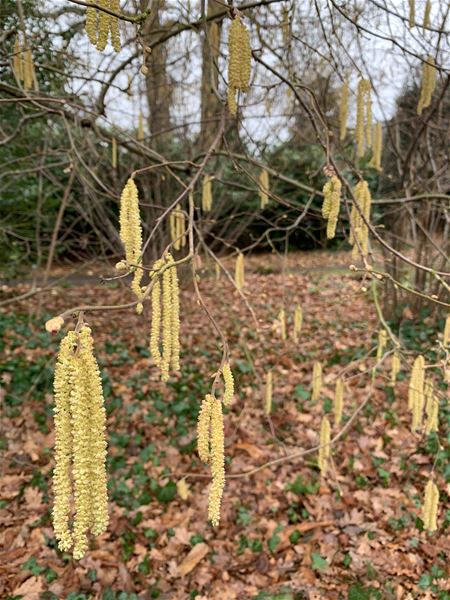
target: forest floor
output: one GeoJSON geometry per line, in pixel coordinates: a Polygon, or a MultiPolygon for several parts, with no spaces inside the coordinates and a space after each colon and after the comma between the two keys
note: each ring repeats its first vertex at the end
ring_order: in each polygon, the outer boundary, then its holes
{"type": "MultiPolygon", "coordinates": [[[[197,299],[191,282],[182,285],[182,372],[163,385],[148,354],[149,307],[139,317],[132,311],[94,313],[86,316],[94,335],[103,378],[108,419],[110,506],[110,522],[107,532],[93,542],[85,558],[79,561],[57,551],[51,524],[51,471],[53,466],[52,381],[54,361],[61,335],[51,337],[42,327],[46,319],[79,304],[115,304],[131,300],[129,288],[116,282],[99,283],[95,267],[84,284],[68,282],[4,308],[0,314],[2,366],[2,465],[0,499],[0,598],[5,599],[130,600],[141,599],[254,600],[347,599],[352,600],[429,598],[450,599],[450,582],[448,573],[450,509],[441,502],[438,533],[425,534],[420,516],[425,485],[433,465],[442,499],[450,492],[448,421],[443,423],[440,444],[436,435],[425,438],[411,433],[407,402],[408,372],[401,371],[395,390],[390,386],[390,356],[381,362],[373,376],[378,329],[375,307],[360,278],[344,270],[351,261],[347,254],[297,253],[289,255],[286,269],[274,254],[246,259],[245,295],[255,315],[223,274],[218,281],[208,265],[198,265],[200,291],[207,306],[228,338],[236,384],[236,400],[225,416],[227,475],[220,526],[214,530],[206,520],[208,471],[195,454],[195,426],[200,403],[221,361],[220,341],[197,299]],[[346,433],[333,445],[331,470],[326,478],[320,477],[315,451],[290,459],[292,454],[317,446],[322,415],[332,411],[335,379],[341,375],[345,378],[344,424],[333,428],[333,436],[352,418],[346,433]],[[323,364],[324,384],[320,401],[311,402],[312,366],[317,359],[323,364]],[[269,367],[274,371],[273,411],[269,419],[264,413],[264,378],[269,367]],[[303,306],[304,321],[298,344],[291,340],[293,309],[298,302],[303,306]],[[288,318],[288,340],[281,341],[278,312],[284,304],[288,318]],[[190,491],[186,500],[177,493],[177,483],[184,477],[190,491]],[[275,466],[265,464],[282,458],[275,466]]],[[[425,318],[419,328],[404,318],[402,335],[412,354],[432,344],[436,336],[435,325],[425,318]]],[[[28,284],[1,287],[2,298],[27,292],[28,284]]]]}

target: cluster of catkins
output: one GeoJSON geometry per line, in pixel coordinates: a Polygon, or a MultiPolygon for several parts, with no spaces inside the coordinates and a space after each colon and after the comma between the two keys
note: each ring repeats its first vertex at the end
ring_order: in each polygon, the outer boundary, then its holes
{"type": "Polygon", "coordinates": [[[33,57],[30,48],[23,45],[18,37],[17,37],[14,44],[13,63],[13,71],[17,81],[22,83],[25,91],[27,91],[33,88],[38,92],[38,83],[34,66],[33,57]]]}
{"type": "Polygon", "coordinates": [[[55,466],[53,478],[54,495],[53,524],[59,548],[64,552],[72,548],[75,559],[81,559],[88,547],[88,533],[98,536],[105,531],[108,523],[107,497],[105,419],[105,412],[100,373],[93,351],[93,341],[90,328],[83,324],[79,331],[69,331],[62,340],[56,366],[54,383],[55,401],[54,417],[55,421],[55,466]]]}
{"type": "Polygon", "coordinates": [[[228,108],[231,114],[235,115],[237,111],[236,95],[238,91],[246,92],[248,90],[251,70],[251,49],[249,32],[238,13],[233,20],[229,30],[228,45],[229,56],[228,57],[228,108]]]}
{"type": "Polygon", "coordinates": [[[425,425],[425,433],[429,434],[438,430],[439,420],[439,401],[434,392],[434,386],[433,382],[430,378],[426,379],[425,374],[425,361],[423,356],[419,355],[414,361],[411,374],[408,391],[408,407],[412,414],[411,429],[414,432],[422,427],[423,417],[424,410],[427,418],[425,425]]]}
{"type": "Polygon", "coordinates": [[[214,527],[219,525],[221,501],[225,484],[225,476],[224,433],[222,404],[229,407],[233,401],[234,391],[234,381],[229,362],[225,362],[222,371],[224,383],[224,391],[222,401],[211,394],[207,394],[202,403],[198,419],[197,432],[197,446],[200,459],[205,463],[210,463],[212,481],[210,487],[208,501],[208,518],[214,527]]]}
{"type": "MultiPolygon", "coordinates": [[[[86,21],[85,28],[90,42],[100,51],[105,50],[109,36],[111,37],[111,43],[115,51],[119,52],[121,48],[119,25],[119,17],[111,15],[103,10],[99,10],[93,6],[89,6],[86,10],[86,21]]],[[[120,15],[120,5],[119,0],[96,0],[95,4],[102,8],[106,9],[120,15]]]]}
{"type": "MultiPolygon", "coordinates": [[[[293,323],[292,334],[292,338],[295,343],[297,343],[299,338],[299,334],[301,330],[303,319],[303,314],[301,305],[297,304],[294,311],[293,323]]],[[[286,312],[284,308],[281,308],[278,314],[278,320],[280,327],[280,336],[283,341],[287,339],[286,312]]]]}

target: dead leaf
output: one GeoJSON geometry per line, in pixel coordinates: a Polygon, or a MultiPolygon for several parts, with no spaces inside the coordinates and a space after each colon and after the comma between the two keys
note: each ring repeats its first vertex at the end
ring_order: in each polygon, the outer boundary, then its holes
{"type": "Polygon", "coordinates": [[[202,542],[203,543],[196,544],[177,568],[176,575],[178,577],[182,577],[186,575],[191,572],[204,557],[208,554],[209,550],[209,546],[202,542]]]}

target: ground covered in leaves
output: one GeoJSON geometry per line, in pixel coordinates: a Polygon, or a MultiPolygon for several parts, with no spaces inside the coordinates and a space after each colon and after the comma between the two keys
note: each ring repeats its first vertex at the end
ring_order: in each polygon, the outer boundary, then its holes
{"type": "MultiPolygon", "coordinates": [[[[204,302],[229,339],[237,390],[235,403],[225,416],[227,479],[220,527],[213,529],[206,521],[208,472],[195,453],[195,425],[201,399],[208,390],[221,358],[220,340],[198,302],[188,272],[182,287],[182,373],[162,385],[148,353],[149,307],[139,317],[131,311],[93,313],[86,318],[93,329],[104,385],[108,418],[110,511],[110,526],[80,562],[57,550],[51,524],[52,420],[52,373],[60,335],[51,338],[42,327],[46,319],[79,304],[112,304],[130,301],[129,288],[116,282],[100,283],[94,271],[83,281],[61,283],[55,288],[6,307],[0,314],[2,367],[2,433],[0,597],[4,599],[130,600],[137,599],[286,600],[327,598],[353,600],[427,598],[450,599],[448,561],[450,545],[448,405],[443,407],[440,436],[425,438],[411,433],[407,402],[408,374],[404,369],[394,391],[389,384],[390,357],[380,364],[372,381],[378,325],[374,304],[359,278],[348,271],[349,257],[344,254],[307,253],[290,255],[286,265],[275,255],[258,256],[247,261],[245,295],[255,315],[223,274],[217,281],[213,268],[198,263],[199,286],[204,302]],[[330,476],[320,478],[315,451],[293,458],[288,457],[317,445],[321,417],[332,409],[335,378],[342,373],[346,381],[343,427],[362,404],[366,403],[334,447],[330,476]],[[438,533],[431,536],[422,531],[421,510],[423,490],[433,465],[441,493],[438,533]],[[299,342],[281,340],[277,315],[283,304],[287,310],[289,334],[296,302],[303,306],[304,322],[299,342]],[[312,403],[310,390],[312,366],[319,359],[323,365],[325,383],[320,402],[312,403]],[[265,372],[274,368],[274,404],[271,418],[264,416],[263,391],[265,372]],[[181,498],[176,484],[185,477],[189,497],[181,498]]],[[[411,356],[430,347],[429,364],[439,325],[424,316],[419,325],[403,318],[400,334],[411,356]]],[[[3,298],[26,292],[28,284],[2,287],[3,298]]]]}

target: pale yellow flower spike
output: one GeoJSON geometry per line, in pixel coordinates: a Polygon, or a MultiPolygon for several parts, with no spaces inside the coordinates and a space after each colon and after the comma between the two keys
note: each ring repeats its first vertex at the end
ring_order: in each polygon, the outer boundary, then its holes
{"type": "Polygon", "coordinates": [[[211,425],[210,448],[210,465],[212,477],[212,481],[209,492],[208,507],[208,518],[214,527],[218,526],[220,519],[220,513],[221,503],[225,481],[225,471],[224,466],[225,462],[224,447],[224,434],[222,405],[221,401],[213,397],[211,399],[211,425]]]}
{"type": "Polygon", "coordinates": [[[260,173],[259,178],[259,185],[260,207],[262,210],[268,205],[269,201],[268,190],[269,192],[269,175],[266,169],[262,169],[260,173]]]}
{"type": "Polygon", "coordinates": [[[341,89],[340,101],[339,116],[339,129],[340,133],[339,136],[341,141],[345,140],[347,128],[348,113],[349,93],[349,86],[347,81],[345,81],[341,89]]]}
{"type": "Polygon", "coordinates": [[[238,290],[242,290],[244,286],[245,282],[244,275],[244,255],[240,251],[236,259],[235,272],[235,284],[238,290]]]}
{"type": "Polygon", "coordinates": [[[336,382],[334,404],[333,406],[334,410],[335,424],[339,425],[342,419],[343,410],[344,390],[344,382],[342,378],[338,378],[336,382]]]}
{"type": "Polygon", "coordinates": [[[228,361],[224,365],[222,370],[222,374],[224,381],[224,389],[223,404],[227,407],[231,405],[233,401],[234,397],[234,380],[230,365],[228,361]]]}
{"type": "Polygon", "coordinates": [[[359,211],[353,203],[350,222],[351,226],[349,242],[353,244],[352,257],[358,257],[361,248],[363,255],[367,255],[368,251],[369,229],[360,213],[360,210],[368,223],[370,223],[371,203],[371,196],[368,184],[365,180],[360,180],[354,189],[355,200],[358,205],[359,211]]]}
{"type": "MultiPolygon", "coordinates": [[[[105,50],[108,39],[109,34],[110,22],[111,16],[105,12],[99,9],[98,14],[98,26],[97,49],[101,51],[105,50]]],[[[97,0],[98,5],[104,8],[110,8],[110,0],[97,0]]]]}
{"type": "Polygon", "coordinates": [[[325,184],[323,188],[324,199],[322,207],[322,216],[328,220],[327,225],[327,238],[330,239],[334,238],[337,224],[340,207],[341,193],[341,183],[338,177],[337,178],[334,174],[325,184]]]}
{"type": "Polygon", "coordinates": [[[61,551],[68,551],[73,545],[72,535],[69,526],[69,521],[71,517],[71,503],[72,489],[71,476],[72,450],[72,430],[70,409],[71,395],[73,384],[73,373],[74,351],[77,337],[74,331],[69,331],[61,342],[60,349],[55,369],[54,388],[55,407],[54,412],[55,434],[55,465],[53,477],[54,502],[52,516],[55,536],[58,541],[58,546],[61,551]]]}
{"type": "Polygon", "coordinates": [[[270,415],[272,408],[273,384],[273,375],[272,370],[269,370],[266,375],[266,380],[264,394],[264,401],[265,399],[264,407],[264,411],[266,415],[270,415]]]}
{"type": "Polygon", "coordinates": [[[84,391],[86,404],[89,410],[90,436],[90,449],[89,456],[91,481],[90,485],[91,507],[91,522],[90,529],[95,536],[102,534],[106,529],[109,521],[108,509],[106,463],[106,451],[107,445],[105,436],[106,424],[106,416],[100,371],[94,353],[94,344],[89,327],[82,327],[80,334],[80,346],[77,357],[80,364],[85,386],[84,391]]]}
{"type": "Polygon", "coordinates": [[[425,7],[424,14],[424,20],[423,24],[425,28],[431,27],[430,26],[430,22],[431,4],[431,0],[427,0],[425,7]]]}
{"type": "Polygon", "coordinates": [[[432,96],[434,92],[436,84],[436,71],[434,58],[430,55],[429,55],[423,65],[422,83],[419,101],[417,108],[417,114],[421,115],[423,109],[428,107],[431,103],[432,96]]]}
{"type": "Polygon", "coordinates": [[[278,315],[278,319],[280,324],[280,335],[282,340],[285,341],[287,336],[286,335],[286,320],[285,309],[281,308],[278,315]]]}
{"type": "Polygon", "coordinates": [[[392,355],[391,372],[391,387],[395,387],[397,376],[400,371],[400,358],[398,350],[395,350],[393,356],[392,355]]]}
{"type": "Polygon", "coordinates": [[[113,169],[117,169],[117,141],[115,137],[112,138],[111,153],[111,161],[113,169]]]}
{"type": "Polygon", "coordinates": [[[425,364],[423,355],[419,355],[415,360],[412,369],[408,392],[408,408],[412,411],[416,404],[423,405],[424,385],[424,370],[425,364]]]}
{"type": "Polygon", "coordinates": [[[323,417],[321,422],[320,437],[320,446],[318,456],[318,465],[320,469],[322,476],[326,475],[328,468],[328,463],[331,451],[330,445],[331,433],[331,429],[329,421],[327,417],[323,417]]]}
{"type": "Polygon", "coordinates": [[[231,114],[236,114],[237,109],[236,100],[236,93],[239,89],[244,92],[248,91],[251,69],[251,49],[249,32],[243,23],[239,14],[233,20],[230,27],[228,41],[228,106],[231,114]]]}
{"type": "Polygon", "coordinates": [[[172,329],[173,307],[172,280],[171,268],[167,268],[163,273],[162,278],[162,345],[161,374],[162,381],[166,382],[169,378],[169,370],[172,357],[173,333],[172,329]]]}
{"type": "Polygon", "coordinates": [[[380,361],[384,353],[385,348],[387,343],[387,334],[385,329],[381,329],[379,332],[378,337],[378,342],[376,358],[377,362],[380,361]]]}
{"type": "Polygon", "coordinates": [[[18,82],[23,81],[24,75],[24,64],[22,48],[20,42],[19,38],[17,37],[14,44],[13,55],[13,68],[14,74],[18,82]]]}
{"type": "MultiPolygon", "coordinates": [[[[171,275],[172,293],[172,311],[171,315],[172,321],[172,339],[171,362],[172,371],[176,372],[180,371],[180,314],[179,291],[179,287],[178,276],[176,266],[174,266],[169,269],[171,275]]],[[[175,262],[169,254],[169,262],[175,262]]]]}
{"type": "Polygon", "coordinates": [[[91,43],[95,46],[97,46],[98,36],[98,11],[93,7],[88,7],[86,10],[86,20],[85,27],[88,38],[91,43]]]}
{"type": "Polygon", "coordinates": [[[205,212],[210,212],[212,208],[212,183],[213,177],[209,175],[204,175],[202,183],[202,210],[205,212]]]}
{"type": "Polygon", "coordinates": [[[412,409],[412,414],[411,431],[416,432],[422,425],[423,413],[425,402],[424,386],[422,386],[422,391],[418,390],[414,395],[414,403],[412,409]]]}
{"type": "Polygon", "coordinates": [[[380,172],[381,170],[382,142],[382,126],[381,122],[377,122],[374,127],[373,138],[373,155],[370,164],[373,168],[380,172]]]}
{"type": "Polygon", "coordinates": [[[145,137],[144,123],[142,111],[139,112],[138,121],[138,128],[137,137],[138,141],[144,141],[145,137]]]}
{"type": "Polygon", "coordinates": [[[434,394],[434,386],[432,380],[427,380],[425,384],[425,398],[426,406],[425,410],[427,417],[425,428],[425,433],[428,435],[433,432],[437,432],[439,424],[439,401],[438,397],[434,394]]]}
{"type": "Polygon", "coordinates": [[[371,109],[370,90],[371,88],[369,80],[360,80],[358,85],[356,119],[356,130],[357,156],[360,157],[364,156],[365,151],[371,144],[371,109]]]}
{"type": "Polygon", "coordinates": [[[415,26],[415,0],[408,0],[409,4],[409,27],[411,28],[415,26]]]}
{"type": "Polygon", "coordinates": [[[208,463],[210,458],[210,437],[211,417],[213,397],[209,394],[207,394],[202,402],[197,424],[197,449],[200,460],[205,463],[208,463]]]}
{"type": "Polygon", "coordinates": [[[299,334],[301,330],[302,326],[303,317],[302,308],[300,304],[297,304],[295,309],[294,316],[293,339],[294,342],[297,343],[299,338],[299,334]]]}
{"type": "Polygon", "coordinates": [[[153,272],[151,276],[154,281],[151,294],[152,314],[150,341],[150,352],[156,366],[161,367],[160,339],[161,321],[161,282],[158,273],[163,263],[163,260],[157,260],[153,266],[153,272]]]}
{"type": "Polygon", "coordinates": [[[313,367],[312,384],[312,395],[311,397],[312,401],[317,401],[320,397],[322,386],[322,367],[320,362],[315,362],[313,367]]]}
{"type": "Polygon", "coordinates": [[[37,90],[37,82],[34,68],[34,64],[32,55],[31,50],[28,48],[23,51],[23,63],[24,67],[23,74],[23,84],[25,90],[29,90],[34,86],[37,90]]]}
{"type": "Polygon", "coordinates": [[[446,347],[450,345],[450,315],[448,315],[446,319],[445,324],[443,338],[443,343],[444,347],[446,347]]]}
{"type": "Polygon", "coordinates": [[[143,276],[143,269],[138,266],[134,266],[141,262],[142,246],[142,231],[139,207],[138,191],[134,180],[130,178],[124,188],[121,195],[119,220],[120,222],[120,237],[125,249],[125,255],[128,265],[133,265],[134,270],[134,275],[131,288],[138,299],[142,299],[142,292],[140,284],[143,276]]]}
{"type": "Polygon", "coordinates": [[[439,491],[432,479],[429,479],[426,486],[422,517],[424,524],[424,528],[430,532],[433,532],[437,530],[437,517],[439,501],[439,491]]]}
{"type": "MultiPolygon", "coordinates": [[[[112,16],[110,16],[110,26],[111,42],[113,47],[116,52],[119,52],[121,48],[120,34],[119,27],[119,18],[112,16]]],[[[116,13],[120,14],[120,4],[119,0],[110,0],[110,9],[116,13]]]]}

